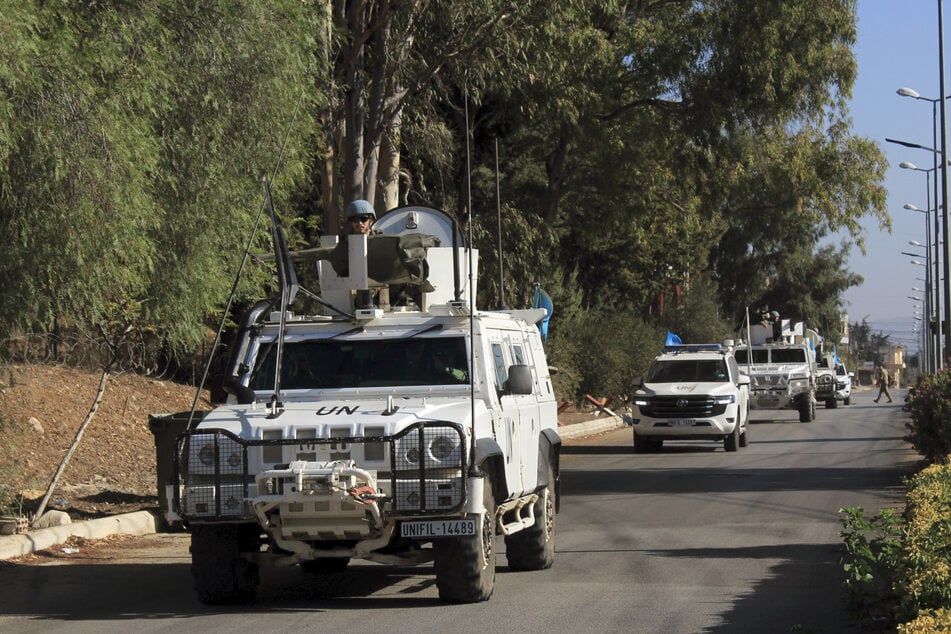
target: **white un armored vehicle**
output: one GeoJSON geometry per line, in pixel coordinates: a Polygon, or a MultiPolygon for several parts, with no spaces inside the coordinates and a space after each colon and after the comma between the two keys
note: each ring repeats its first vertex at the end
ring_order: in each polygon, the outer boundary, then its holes
{"type": "Polygon", "coordinates": [[[193,418],[172,443],[156,434],[156,446],[173,444],[172,465],[159,465],[160,494],[169,521],[185,523],[191,533],[192,572],[199,599],[211,603],[245,602],[254,598],[261,565],[297,565],[317,575],[342,571],[353,558],[400,566],[433,562],[440,597],[451,602],[475,602],[490,598],[495,582],[496,534],[504,535],[508,566],[515,571],[549,568],[554,559],[555,515],[558,508],[560,442],[554,393],[538,324],[546,317],[546,309],[485,312],[473,309],[476,254],[464,248],[454,222],[444,213],[420,206],[392,210],[375,225],[381,235],[332,237],[320,248],[289,256],[272,216],[282,299],[257,304],[243,318],[226,379],[227,403],[204,414],[153,416],[153,431],[174,429],[173,421],[193,418]],[[332,308],[319,315],[298,315],[287,310],[298,290],[293,261],[317,258],[321,303],[332,308]],[[394,294],[402,296],[400,307],[388,303],[394,294]]]}
{"type": "Polygon", "coordinates": [[[750,329],[750,345],[738,345],[735,355],[741,371],[750,377],[750,401],[752,410],[793,408],[798,410],[800,423],[814,421],[816,409],[816,344],[819,338],[816,332],[805,328],[801,321],[791,325],[789,320],[783,319],[772,325],[753,324],[750,329]]]}

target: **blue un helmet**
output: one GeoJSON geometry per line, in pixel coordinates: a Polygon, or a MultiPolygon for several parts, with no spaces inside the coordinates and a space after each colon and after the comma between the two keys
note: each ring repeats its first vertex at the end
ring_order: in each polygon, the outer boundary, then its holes
{"type": "Polygon", "coordinates": [[[371,203],[366,200],[359,199],[351,202],[346,209],[346,216],[348,219],[354,216],[371,216],[375,221],[376,215],[371,203]]]}

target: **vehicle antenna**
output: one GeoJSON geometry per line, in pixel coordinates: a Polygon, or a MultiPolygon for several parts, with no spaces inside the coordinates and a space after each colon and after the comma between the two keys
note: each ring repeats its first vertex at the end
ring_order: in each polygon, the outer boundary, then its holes
{"type": "Polygon", "coordinates": [[[475,296],[473,268],[473,238],[471,196],[471,162],[468,96],[467,87],[464,94],[465,118],[466,164],[467,189],[466,196],[466,207],[468,230],[468,272],[470,345],[469,349],[470,417],[471,437],[469,462],[470,468],[470,475],[481,475],[475,462],[475,422],[476,418],[475,405],[475,374],[474,370],[475,356],[474,318],[475,308],[475,296]]]}
{"type": "Polygon", "coordinates": [[[500,310],[507,310],[508,308],[505,302],[504,295],[504,277],[503,273],[504,261],[503,255],[502,240],[501,211],[500,192],[500,179],[498,147],[498,139],[496,136],[495,142],[496,191],[497,205],[498,263],[499,261],[499,296],[500,300],[499,307],[500,310]]]}
{"type": "Polygon", "coordinates": [[[288,307],[293,303],[299,288],[295,269],[287,247],[285,236],[277,218],[274,208],[269,179],[264,178],[266,199],[271,221],[272,240],[274,244],[280,292],[280,321],[275,362],[275,369],[274,390],[270,403],[270,417],[276,417],[283,408],[283,404],[280,400],[281,376],[287,313],[288,307]]]}
{"type": "MultiPolygon", "coordinates": [[[[267,204],[262,204],[249,238],[243,255],[235,275],[231,291],[223,311],[221,320],[209,353],[208,358],[191,407],[185,431],[192,431],[196,424],[195,415],[199,399],[205,384],[225,327],[232,306],[234,302],[242,273],[251,255],[251,249],[264,215],[267,210],[267,204]]],[[[269,180],[274,180],[283,161],[291,130],[293,130],[297,116],[306,93],[302,91],[294,110],[269,180]]]]}

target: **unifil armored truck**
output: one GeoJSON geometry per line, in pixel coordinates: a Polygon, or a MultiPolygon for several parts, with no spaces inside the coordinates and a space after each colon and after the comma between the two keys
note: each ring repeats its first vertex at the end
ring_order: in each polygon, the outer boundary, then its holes
{"type": "Polygon", "coordinates": [[[774,324],[755,324],[749,328],[749,343],[738,346],[734,354],[741,371],[750,377],[750,405],[753,410],[762,410],[792,408],[798,410],[800,423],[814,421],[816,409],[816,346],[819,339],[817,332],[805,328],[802,322],[791,324],[789,320],[783,319],[774,324]]]}
{"type": "Polygon", "coordinates": [[[497,534],[504,536],[508,566],[514,571],[550,568],[555,554],[555,515],[558,508],[560,446],[555,398],[539,325],[547,317],[546,309],[483,311],[473,306],[478,254],[466,247],[454,221],[445,213],[425,207],[405,207],[388,212],[375,226],[379,234],[324,238],[321,248],[288,255],[272,211],[272,227],[282,296],[254,305],[242,319],[226,375],[227,402],[208,412],[193,412],[184,432],[175,436],[172,464],[162,484],[167,519],[185,524],[191,533],[192,574],[199,599],[212,604],[253,600],[261,567],[298,565],[312,574],[338,574],[354,559],[404,566],[432,562],[440,598],[452,602],[477,602],[492,596],[495,580],[497,534]],[[304,261],[318,269],[320,314],[299,314],[290,310],[299,287],[294,268],[304,261]]]}

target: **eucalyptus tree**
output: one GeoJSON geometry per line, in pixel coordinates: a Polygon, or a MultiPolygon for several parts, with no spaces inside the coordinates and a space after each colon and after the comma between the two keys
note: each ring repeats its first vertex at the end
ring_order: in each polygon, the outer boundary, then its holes
{"type": "MultiPolygon", "coordinates": [[[[323,131],[318,154],[325,159],[318,166],[322,210],[321,227],[324,234],[338,232],[340,203],[357,197],[371,200],[384,211],[406,201],[412,191],[420,192],[420,178],[451,180],[457,188],[464,137],[463,97],[471,92],[474,98],[489,74],[517,69],[522,50],[533,37],[545,15],[562,10],[542,0],[462,0],[451,2],[432,0],[331,0],[322,15],[322,69],[316,82],[318,91],[326,87],[333,98],[321,116],[323,131]],[[403,168],[403,152],[421,142],[426,146],[415,151],[432,153],[441,173],[428,175],[403,168]],[[455,111],[439,110],[448,105],[455,111]]],[[[516,71],[512,81],[521,82],[524,76],[516,71]]]]}
{"type": "Polygon", "coordinates": [[[129,333],[173,349],[202,340],[204,319],[223,304],[262,197],[260,179],[271,171],[283,151],[283,176],[291,185],[304,174],[301,148],[313,129],[307,122],[308,106],[290,134],[287,125],[314,70],[313,26],[300,2],[247,2],[237,5],[171,0],[143,3],[4,2],[0,14],[4,36],[0,51],[0,109],[0,232],[0,329],[5,335],[15,328],[30,332],[67,328],[89,333],[129,333]]]}

